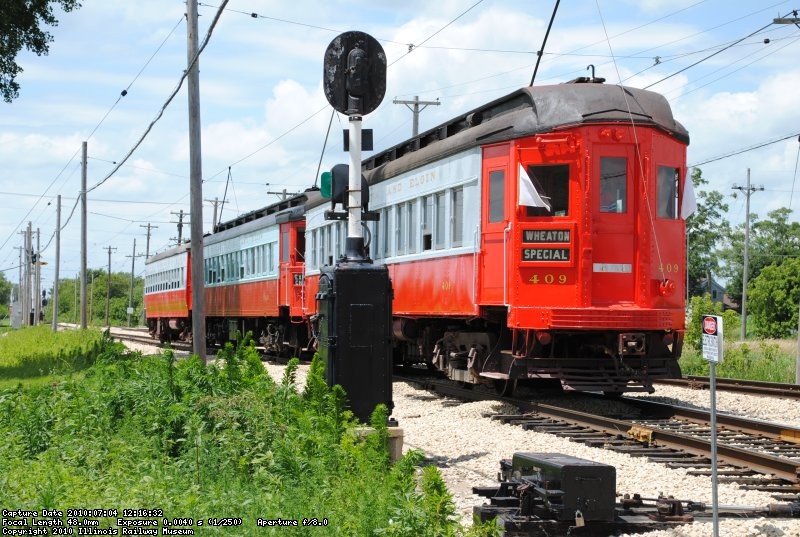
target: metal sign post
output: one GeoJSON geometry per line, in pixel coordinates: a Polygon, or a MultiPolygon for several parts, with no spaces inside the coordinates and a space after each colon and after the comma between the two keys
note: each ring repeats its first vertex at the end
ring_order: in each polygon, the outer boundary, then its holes
{"type": "Polygon", "coordinates": [[[704,315],[702,319],[702,350],[703,356],[709,363],[710,410],[711,428],[711,452],[712,474],[712,497],[713,537],[719,537],[718,471],[717,464],[717,437],[716,414],[716,388],[715,367],[717,363],[722,361],[723,355],[723,320],[721,316],[704,315]]]}

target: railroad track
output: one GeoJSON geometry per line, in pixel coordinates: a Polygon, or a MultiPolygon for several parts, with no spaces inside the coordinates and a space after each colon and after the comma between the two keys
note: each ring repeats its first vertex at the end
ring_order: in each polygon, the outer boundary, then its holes
{"type": "MultiPolygon", "coordinates": [[[[661,463],[672,468],[688,468],[691,475],[711,475],[710,416],[705,411],[628,398],[618,400],[628,408],[623,415],[610,416],[579,411],[563,406],[557,406],[519,398],[501,398],[487,390],[479,389],[467,390],[449,382],[436,379],[395,375],[395,379],[413,382],[440,395],[468,401],[501,399],[521,409],[519,414],[491,416],[494,419],[532,431],[548,433],[593,447],[600,447],[661,463]]],[[[777,501],[800,502],[800,429],[718,413],[717,453],[719,464],[719,482],[738,482],[741,488],[769,492],[777,501]]]]}
{"type": "MultiPolygon", "coordinates": [[[[774,383],[770,382],[724,378],[717,378],[715,382],[717,390],[748,394],[787,398],[800,399],[800,384],[774,383]]],[[[709,377],[693,376],[687,376],[680,379],[661,379],[653,382],[657,384],[676,386],[699,390],[708,390],[710,385],[709,377]]]]}
{"type": "MultiPolygon", "coordinates": [[[[114,332],[112,331],[111,335],[113,339],[124,342],[125,341],[148,345],[166,349],[168,346],[174,350],[192,352],[193,348],[191,343],[180,341],[174,341],[164,345],[147,334],[137,335],[137,334],[114,332]]],[[[210,351],[214,351],[214,349],[207,349],[210,351]]]]}

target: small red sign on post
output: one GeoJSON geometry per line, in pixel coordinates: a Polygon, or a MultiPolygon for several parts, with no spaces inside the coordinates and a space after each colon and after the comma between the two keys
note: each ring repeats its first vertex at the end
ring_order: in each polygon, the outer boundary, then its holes
{"type": "Polygon", "coordinates": [[[723,351],[723,326],[722,317],[718,316],[704,315],[702,319],[702,352],[704,359],[710,362],[718,362],[722,361],[723,351]]]}

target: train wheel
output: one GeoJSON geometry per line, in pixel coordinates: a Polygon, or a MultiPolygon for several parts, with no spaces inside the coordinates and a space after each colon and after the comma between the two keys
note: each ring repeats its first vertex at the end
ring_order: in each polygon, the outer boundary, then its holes
{"type": "Polygon", "coordinates": [[[508,378],[506,379],[495,379],[493,383],[496,393],[504,397],[512,397],[516,391],[517,383],[517,379],[508,378]]]}

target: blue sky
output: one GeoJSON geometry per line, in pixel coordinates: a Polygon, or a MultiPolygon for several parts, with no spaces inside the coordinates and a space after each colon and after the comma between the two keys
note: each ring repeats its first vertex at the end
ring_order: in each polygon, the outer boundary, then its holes
{"type": "MultiPolygon", "coordinates": [[[[421,131],[529,83],[554,0],[328,1],[230,0],[200,61],[204,199],[223,198],[230,169],[223,220],[279,200],[267,191],[299,191],[313,184],[331,112],[321,87],[324,49],[340,31],[363,30],[381,41],[389,62],[386,97],[379,109],[365,118],[365,127],[374,129],[376,151],[399,142],[411,134],[411,112],[391,99],[439,99],[442,105],[427,107],[420,116],[421,131]]],[[[800,0],[759,2],[720,0],[569,0],[561,3],[535,83],[559,83],[585,74],[588,63],[610,82],[649,88],[665,95],[690,133],[689,165],[793,134],[790,139],[701,166],[712,188],[729,195],[734,184],[744,184],[748,166],[754,183],[766,189],[753,195],[751,210],[765,219],[768,211],[791,204],[795,221],[800,203],[796,174],[800,112],[798,105],[800,29],[793,25],[772,26],[683,72],[678,72],[800,6],[800,0]]],[[[88,185],[96,185],[130,151],[175,87],[186,64],[185,4],[179,0],[84,0],[82,9],[60,16],[48,57],[21,53],[20,97],[11,104],[0,103],[0,267],[16,283],[20,232],[30,220],[46,245],[55,229],[55,195],[63,195],[62,223],[69,215],[80,187],[80,146],[88,139],[88,185]]],[[[138,149],[114,176],[89,194],[89,267],[106,268],[105,246],[113,246],[112,271],[129,271],[134,237],[138,253],[144,253],[146,223],[154,225],[150,253],[165,249],[177,232],[175,212],[189,209],[187,101],[185,85],[138,149]]],[[[63,231],[61,277],[74,277],[80,266],[80,220],[77,211],[63,231]]],[[[348,159],[341,149],[341,133],[347,119],[337,114],[323,160],[323,170],[348,159]]],[[[219,3],[200,3],[200,38],[204,38],[219,3]]],[[[52,287],[53,244],[44,253],[43,289],[52,287]]],[[[744,197],[729,198],[731,222],[744,220],[744,197]]],[[[209,230],[213,206],[206,203],[203,227],[209,230]]],[[[135,271],[140,274],[145,266],[139,257],[135,271]]]]}

